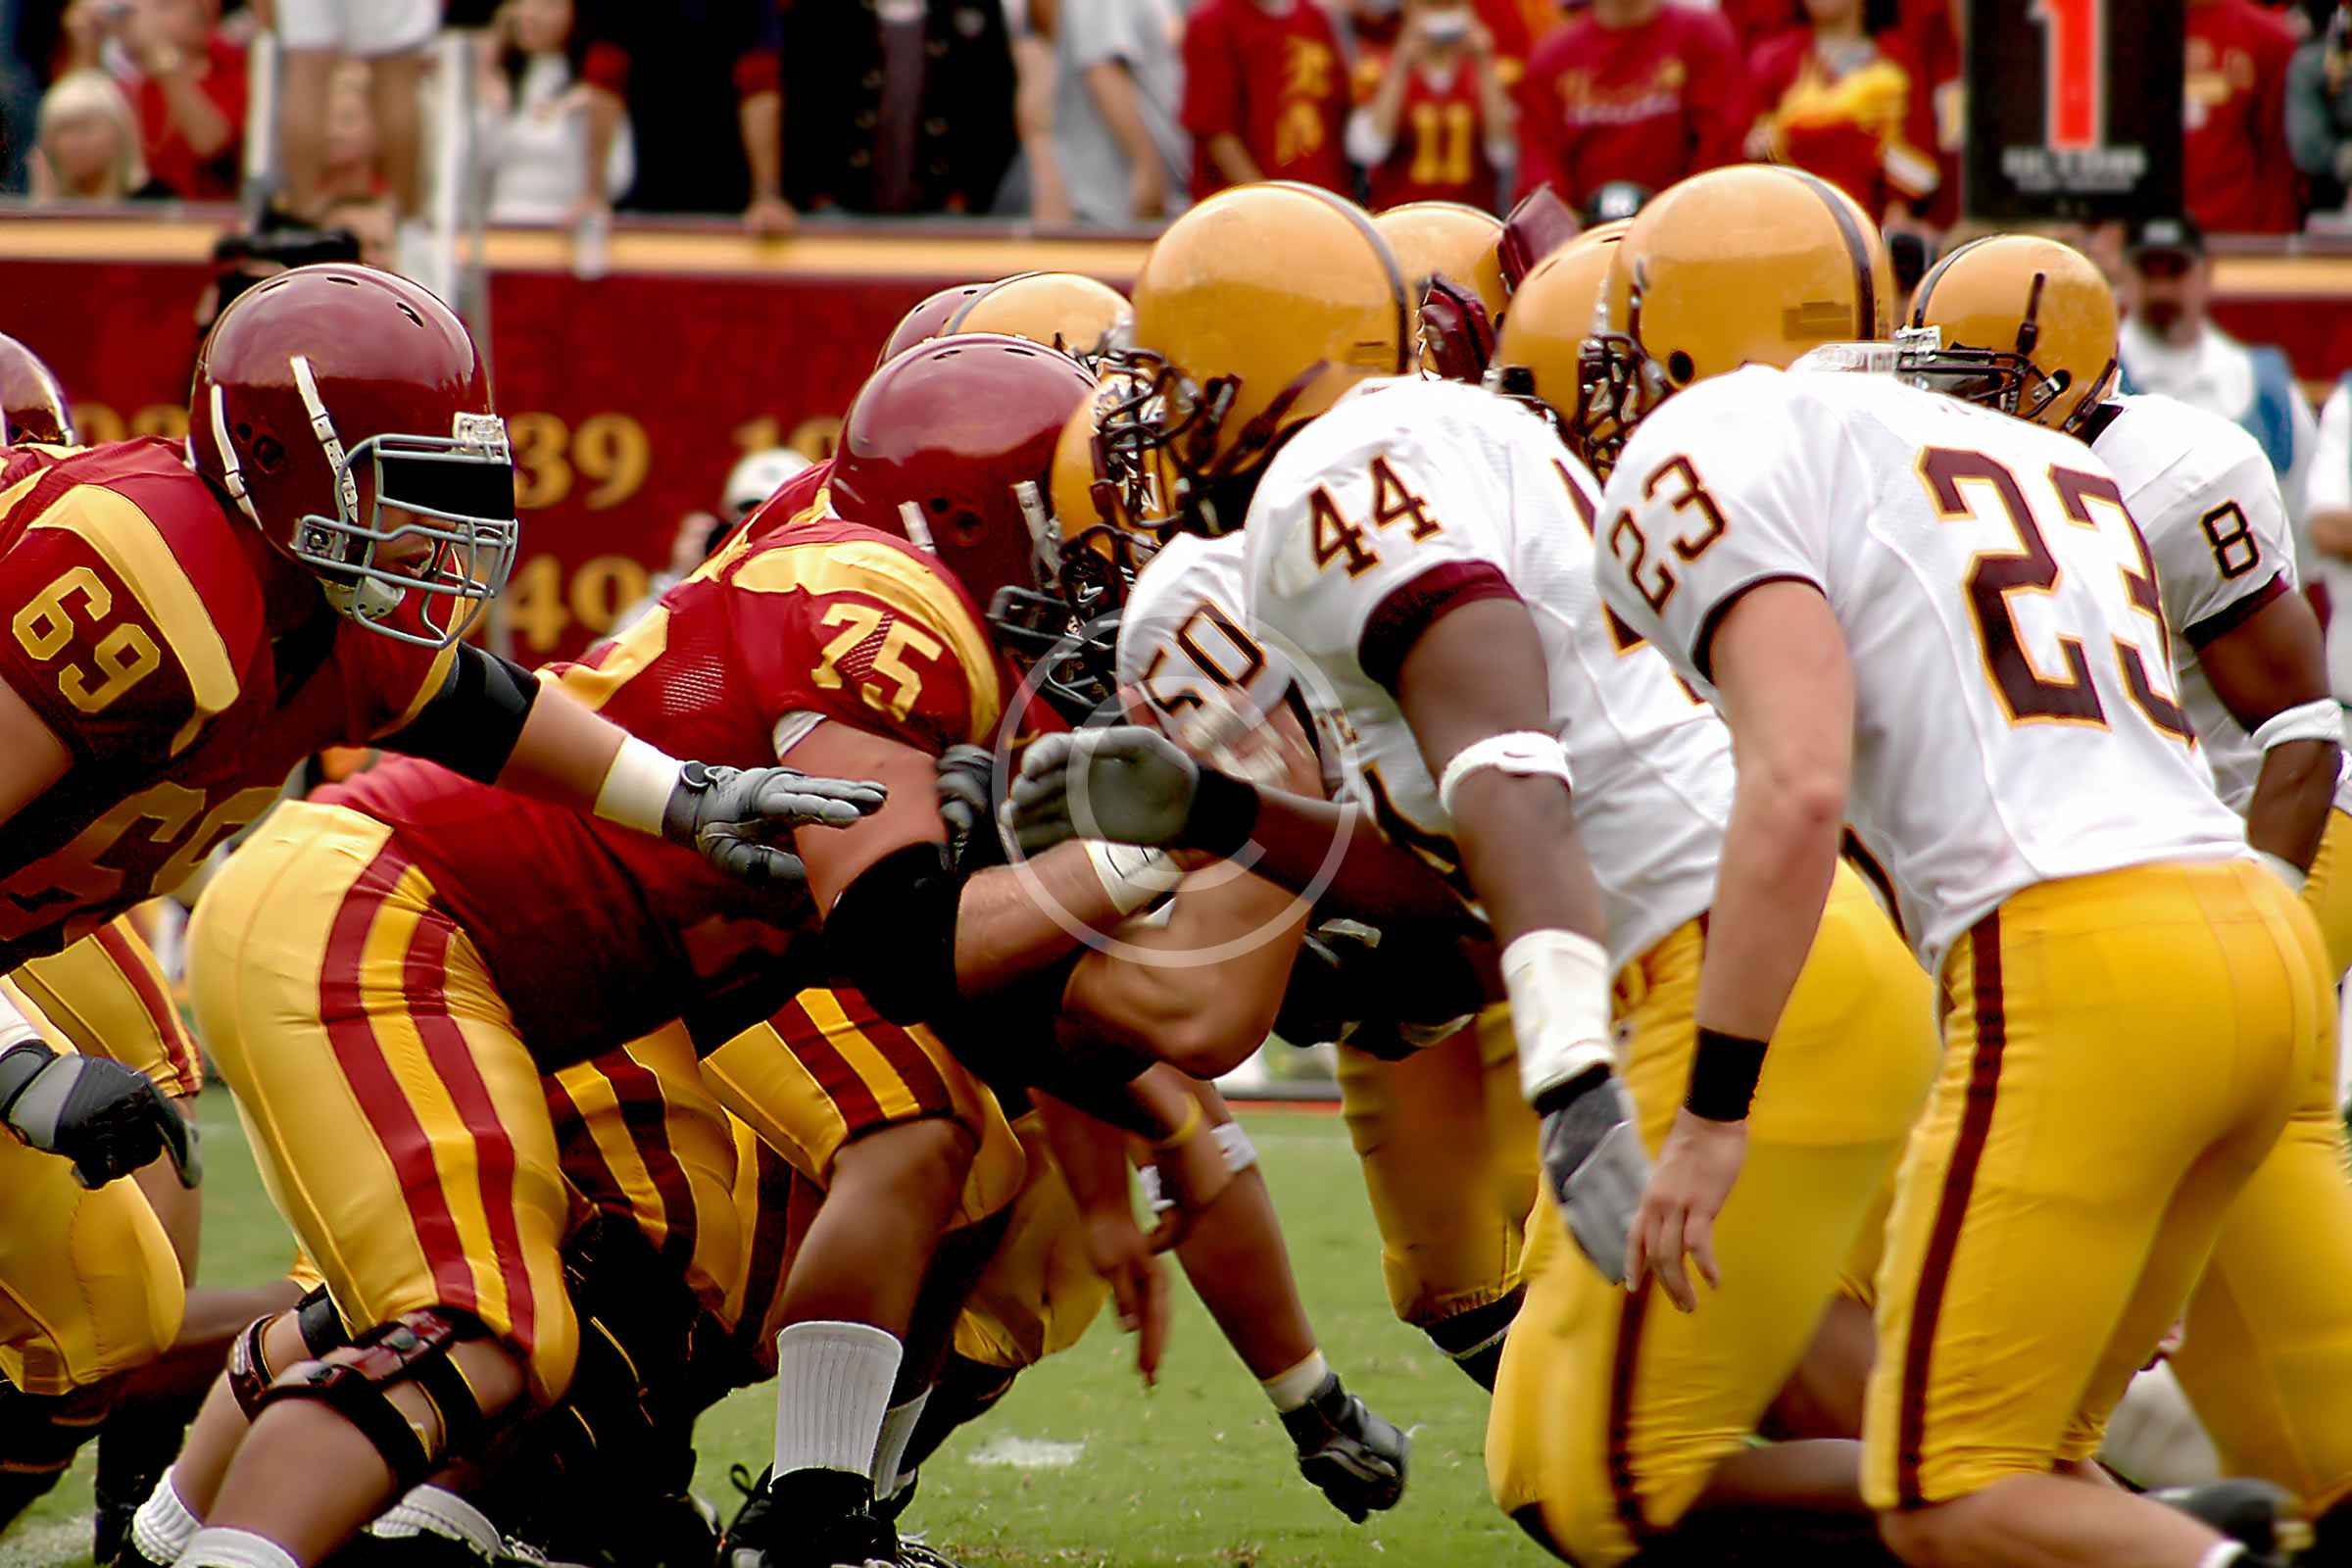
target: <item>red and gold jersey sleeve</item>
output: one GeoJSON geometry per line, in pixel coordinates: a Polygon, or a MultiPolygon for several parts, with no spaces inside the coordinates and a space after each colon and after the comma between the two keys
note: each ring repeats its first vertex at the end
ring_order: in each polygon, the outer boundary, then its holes
{"type": "Polygon", "coordinates": [[[76,484],[17,528],[0,558],[0,674],[77,759],[90,761],[163,763],[184,752],[212,717],[231,707],[260,634],[258,592],[229,578],[237,593],[210,580],[206,564],[128,495],[99,484],[76,484]]]}
{"type": "Polygon", "coordinates": [[[202,1068],[168,983],[151,949],[125,915],[49,956],[27,959],[10,977],[74,1047],[84,1054],[103,1055],[140,1072],[169,1094],[192,1098],[202,1088],[202,1068]]]}
{"type": "Polygon", "coordinates": [[[985,742],[996,729],[1004,705],[998,659],[981,617],[956,582],[906,544],[868,528],[811,524],[750,550],[724,575],[735,645],[749,692],[769,725],[791,713],[811,712],[937,752],[953,744],[985,742]]]}

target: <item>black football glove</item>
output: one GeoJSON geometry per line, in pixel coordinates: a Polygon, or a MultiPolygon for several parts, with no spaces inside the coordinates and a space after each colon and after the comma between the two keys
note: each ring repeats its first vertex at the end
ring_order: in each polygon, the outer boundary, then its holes
{"type": "Polygon", "coordinates": [[[1539,1097],[1534,1105],[1541,1116],[1540,1153],[1547,1184],[1573,1237],[1606,1280],[1625,1281],[1632,1224],[1650,1174],[1650,1160],[1641,1138],[1635,1104],[1621,1078],[1603,1067],[1595,1067],[1539,1097]]]}
{"type": "Polygon", "coordinates": [[[0,1054],[0,1117],[26,1145],[71,1159],[81,1186],[95,1190],[169,1153],[181,1185],[193,1189],[202,1181],[197,1131],[147,1077],[103,1057],[55,1054],[45,1045],[24,1042],[0,1054]]]}

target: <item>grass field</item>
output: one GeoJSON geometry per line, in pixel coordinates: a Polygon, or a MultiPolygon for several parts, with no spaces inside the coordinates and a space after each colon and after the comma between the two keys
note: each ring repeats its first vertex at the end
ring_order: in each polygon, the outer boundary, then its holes
{"type": "MultiPolygon", "coordinates": [[[[1380,1561],[1408,1565],[1462,1561],[1501,1566],[1545,1561],[1487,1500],[1481,1455],[1486,1397],[1391,1314],[1381,1280],[1377,1240],[1354,1158],[1336,1116],[1269,1110],[1246,1116],[1284,1219],[1296,1269],[1326,1353],[1350,1387],[1414,1437],[1408,1491],[1399,1508],[1351,1527],[1296,1475],[1289,1445],[1261,1394],[1180,1282],[1172,1344],[1156,1390],[1146,1393],[1132,1373],[1132,1348],[1106,1314],[1076,1348],[1027,1373],[992,1417],[958,1435],[924,1470],[922,1492],[905,1526],[975,1568],[1101,1564],[1126,1568],[1310,1568],[1380,1561]]],[[[212,1283],[253,1282],[285,1266],[290,1242],[258,1183],[224,1091],[205,1099],[207,1205],[202,1275],[212,1283]]],[[[0,1544],[0,1568],[77,1568],[86,1563],[89,1449],[72,1476],[0,1544]]],[[[700,1429],[699,1492],[731,1513],[730,1464],[761,1465],[772,1426],[772,1388],[743,1392],[710,1413],[700,1429]]]]}

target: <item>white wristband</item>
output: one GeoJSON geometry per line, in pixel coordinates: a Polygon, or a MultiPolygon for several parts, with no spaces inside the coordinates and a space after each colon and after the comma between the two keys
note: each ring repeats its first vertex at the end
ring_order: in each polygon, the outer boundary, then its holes
{"type": "Polygon", "coordinates": [[[1185,874],[1164,850],[1115,844],[1098,840],[1084,840],[1085,850],[1094,871],[1120,916],[1129,915],[1177,887],[1185,874]]]}
{"type": "Polygon", "coordinates": [[[44,1043],[36,1026],[28,1020],[16,1004],[16,998],[0,990],[0,1054],[26,1043],[44,1043]]]}
{"type": "Polygon", "coordinates": [[[1519,731],[1491,736],[1463,748],[1447,762],[1438,783],[1441,808],[1452,815],[1454,796],[1462,780],[1475,771],[1491,768],[1522,776],[1553,776],[1565,786],[1573,787],[1566,749],[1556,736],[1538,731],[1519,731]]]}
{"type": "Polygon", "coordinates": [[[1615,1066],[1610,1021],[1610,971],[1606,951],[1592,939],[1562,929],[1543,929],[1525,933],[1506,946],[1499,959],[1517,1046],[1523,1094],[1528,1102],[1594,1066],[1615,1066]]]}
{"type": "Polygon", "coordinates": [[[2255,849],[2251,854],[2294,893],[2301,895],[2307,880],[2307,873],[2293,865],[2290,861],[2275,854],[2255,849]]]}
{"type": "Polygon", "coordinates": [[[2324,741],[2341,746],[2343,742],[2343,710],[2338,703],[2331,698],[2317,700],[2281,710],[2263,722],[2252,734],[2256,749],[2266,752],[2277,746],[2295,741],[2324,741]]]}
{"type": "Polygon", "coordinates": [[[633,736],[624,739],[610,767],[593,808],[595,816],[655,836],[662,835],[667,807],[678,783],[682,763],[651,745],[633,736]]]}

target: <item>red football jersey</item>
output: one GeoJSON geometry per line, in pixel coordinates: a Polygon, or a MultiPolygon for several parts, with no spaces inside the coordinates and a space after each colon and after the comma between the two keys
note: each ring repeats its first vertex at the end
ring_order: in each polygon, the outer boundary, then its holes
{"type": "Polygon", "coordinates": [[[1907,139],[1915,83],[1890,35],[1878,40],[1870,57],[1834,75],[1818,54],[1810,31],[1787,31],[1756,50],[1750,61],[1751,81],[1773,158],[1829,179],[1854,198],[1874,220],[1882,219],[1892,203],[1928,196],[1940,176],[1933,149],[1918,149],[1907,139]]]}
{"type": "Polygon", "coordinates": [[[1377,211],[1411,202],[1444,200],[1490,210],[1496,202],[1498,173],[1488,154],[1488,135],[1477,73],[1465,55],[1441,79],[1434,79],[1426,69],[1415,69],[1407,79],[1390,157],[1368,172],[1370,206],[1377,211]]]}
{"type": "Polygon", "coordinates": [[[1209,138],[1222,132],[1239,136],[1264,178],[1300,180],[1344,193],[1352,191],[1352,176],[1344,151],[1344,125],[1349,98],[1348,74],[1333,24],[1315,0],[1292,0],[1286,13],[1272,15],[1255,0],[1206,0],[1189,19],[1184,41],[1185,90],[1181,121],[1195,140],[1192,196],[1200,200],[1229,184],[1206,149],[1209,138]]]}
{"type": "Polygon", "coordinates": [[[0,452],[0,609],[11,634],[0,638],[0,675],[71,752],[67,775],[11,819],[0,856],[0,971],[67,945],[147,899],[176,887],[220,843],[262,814],[300,760],[326,746],[367,743],[404,725],[445,685],[453,654],[396,642],[334,613],[309,573],[272,554],[245,520],[231,516],[170,442],[148,437],[85,449],[20,447],[0,452]]]}
{"type": "MultiPolygon", "coordinates": [[[[693,852],[573,811],[503,793],[420,761],[397,760],[317,796],[386,821],[482,956],[536,1060],[551,1070],[610,1050],[693,1009],[714,1008],[749,1023],[822,977],[809,943],[819,919],[804,890],[753,886],[717,872],[693,852]]],[[[823,516],[803,517],[772,540],[743,540],[722,550],[621,635],[540,676],[664,751],[721,765],[765,766],[811,717],[850,724],[933,753],[994,735],[1004,698],[998,659],[979,613],[954,580],[902,539],[823,516]]]]}
{"type": "Polygon", "coordinates": [[[2207,232],[2286,232],[2300,225],[2296,173],[2286,145],[2284,125],[2284,77],[2297,41],[2284,24],[2250,0],[2207,0],[2188,6],[2182,170],[2184,207],[2207,232]]]}
{"type": "Polygon", "coordinates": [[[803,470],[759,506],[726,535],[712,552],[713,556],[748,537],[764,537],[771,531],[822,513],[823,493],[833,466],[833,460],[828,458],[803,470]]]}
{"type": "Polygon", "coordinates": [[[1564,24],[1537,46],[1519,90],[1522,194],[1547,182],[1572,207],[1581,205],[1599,185],[1629,179],[1656,192],[1695,172],[1738,161],[1750,121],[1744,68],[1729,24],[1717,14],[1670,3],[1645,24],[1620,28],[1605,26],[1589,15],[1564,24]]]}

